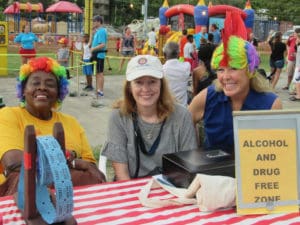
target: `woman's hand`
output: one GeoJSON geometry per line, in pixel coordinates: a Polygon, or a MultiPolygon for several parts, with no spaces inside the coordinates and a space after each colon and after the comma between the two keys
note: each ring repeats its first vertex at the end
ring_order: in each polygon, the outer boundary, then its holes
{"type": "Polygon", "coordinates": [[[112,162],[112,165],[114,169],[115,173],[115,178],[117,181],[120,180],[130,180],[129,172],[128,169],[128,165],[125,163],[112,162]]]}
{"type": "Polygon", "coordinates": [[[1,163],[4,169],[4,175],[7,176],[12,172],[19,172],[23,158],[23,151],[15,149],[11,149],[13,150],[7,150],[9,151],[5,152],[3,156],[2,155],[1,163]]]}
{"type": "Polygon", "coordinates": [[[104,174],[97,168],[96,164],[80,159],[74,159],[70,164],[71,169],[70,169],[73,185],[73,186],[77,186],[95,184],[106,182],[106,179],[104,174]]]}

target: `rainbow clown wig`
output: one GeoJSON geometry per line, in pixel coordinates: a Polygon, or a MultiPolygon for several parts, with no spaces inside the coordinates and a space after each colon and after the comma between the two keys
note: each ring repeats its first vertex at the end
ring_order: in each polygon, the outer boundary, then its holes
{"type": "Polygon", "coordinates": [[[32,59],[28,61],[28,63],[21,66],[19,76],[17,80],[18,81],[17,86],[17,96],[20,100],[20,104],[23,108],[25,105],[25,99],[23,95],[24,89],[29,76],[33,73],[37,71],[43,71],[45,72],[54,74],[56,76],[58,83],[58,95],[57,104],[53,107],[55,108],[59,107],[64,99],[68,93],[68,85],[69,83],[66,77],[66,71],[65,67],[61,66],[57,61],[51,58],[45,57],[42,57],[38,58],[32,58],[32,59]]]}
{"type": "Polygon", "coordinates": [[[227,12],[226,17],[224,23],[224,28],[222,36],[223,43],[217,47],[213,54],[212,58],[211,65],[213,69],[217,69],[221,66],[230,67],[240,69],[248,68],[248,74],[249,78],[254,77],[255,71],[259,65],[259,57],[254,46],[246,40],[247,38],[247,31],[243,21],[240,14],[232,12],[227,12]]]}
{"type": "Polygon", "coordinates": [[[224,54],[224,43],[217,47],[213,54],[211,64],[213,69],[217,69],[221,66],[227,66],[238,69],[243,69],[248,67],[250,77],[254,75],[254,74],[259,65],[259,57],[254,46],[250,43],[236,36],[230,36],[229,39],[226,54],[224,54]]]}

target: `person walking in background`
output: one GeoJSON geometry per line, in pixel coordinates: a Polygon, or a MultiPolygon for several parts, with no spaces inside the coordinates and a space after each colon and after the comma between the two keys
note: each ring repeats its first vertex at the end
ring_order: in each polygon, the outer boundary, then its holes
{"type": "Polygon", "coordinates": [[[194,69],[192,74],[193,86],[193,96],[195,96],[202,90],[211,84],[216,77],[215,70],[214,72],[211,68],[211,59],[216,46],[213,42],[214,37],[212,33],[208,33],[208,40],[201,38],[201,43],[200,47],[198,51],[198,58],[199,62],[198,66],[194,69]]]}
{"type": "Polygon", "coordinates": [[[197,50],[198,49],[200,48],[200,43],[201,45],[200,41],[202,37],[203,38],[207,40],[208,37],[207,28],[206,26],[202,26],[201,29],[202,30],[193,36],[195,45],[197,50]]]}
{"type": "Polygon", "coordinates": [[[214,34],[213,35],[213,44],[218,45],[220,43],[221,39],[221,34],[216,24],[211,24],[210,29],[210,33],[214,34]]]}
{"type": "Polygon", "coordinates": [[[295,95],[290,97],[289,100],[294,101],[300,101],[300,33],[297,33],[297,37],[294,48],[295,48],[296,56],[296,60],[294,74],[292,82],[295,83],[295,95]]]}
{"type": "Polygon", "coordinates": [[[159,58],[151,55],[139,55],[132,58],[127,65],[126,78],[123,89],[124,97],[115,103],[114,108],[110,116],[107,134],[107,140],[104,145],[101,154],[111,160],[115,175],[115,180],[126,180],[139,177],[150,176],[157,174],[161,174],[162,168],[162,158],[163,154],[192,150],[197,148],[196,134],[192,123],[191,116],[187,109],[180,104],[176,104],[169,90],[167,82],[163,75],[163,68],[159,58]]]}
{"type": "Polygon", "coordinates": [[[281,89],[285,90],[289,90],[290,86],[294,73],[295,69],[296,57],[296,51],[295,44],[296,46],[297,35],[300,34],[300,28],[296,28],[293,34],[288,39],[286,44],[287,46],[287,64],[286,68],[287,72],[287,85],[281,89]]]}
{"type": "Polygon", "coordinates": [[[83,88],[84,91],[93,91],[94,89],[92,83],[93,68],[93,64],[91,64],[91,56],[92,56],[90,48],[91,48],[90,38],[89,34],[84,34],[82,47],[83,51],[83,57],[82,59],[84,63],[83,68],[83,73],[86,77],[86,81],[87,83],[86,87],[83,88]]]}
{"type": "Polygon", "coordinates": [[[35,43],[38,42],[38,39],[36,35],[32,32],[30,32],[30,25],[28,24],[26,25],[25,25],[21,33],[20,33],[15,37],[14,42],[20,44],[19,54],[21,55],[21,63],[23,64],[27,63],[28,59],[32,58],[36,56],[35,43]]]}
{"type": "Polygon", "coordinates": [[[121,39],[120,44],[120,50],[123,57],[121,58],[120,63],[119,70],[117,71],[121,72],[125,61],[127,57],[128,58],[134,56],[134,55],[136,48],[136,40],[134,36],[134,35],[131,34],[131,30],[129,27],[125,27],[124,33],[121,39]]]}
{"type": "Polygon", "coordinates": [[[192,69],[193,64],[193,60],[195,60],[195,56],[194,51],[195,53],[195,47],[193,43],[194,39],[193,40],[193,35],[187,35],[187,40],[189,41],[185,44],[184,49],[184,60],[185,62],[189,62],[191,66],[191,72],[193,68],[192,69]]]}
{"type": "Polygon", "coordinates": [[[213,44],[213,39],[214,37],[212,33],[209,33],[208,35],[208,39],[201,38],[200,42],[201,42],[200,48],[198,50],[198,59],[202,61],[205,65],[208,71],[212,70],[210,65],[213,52],[215,50],[216,46],[217,45],[213,44]]]}
{"type": "MultiPolygon", "coordinates": [[[[104,96],[104,65],[105,58],[106,54],[107,36],[107,32],[105,28],[103,26],[103,19],[101,16],[97,15],[93,17],[93,28],[95,32],[93,36],[91,52],[96,55],[96,100],[100,100],[100,98],[104,96]]],[[[97,107],[99,106],[98,102],[93,101],[91,105],[97,107]]]]}
{"type": "Polygon", "coordinates": [[[192,88],[193,86],[192,92],[192,96],[190,100],[194,97],[201,91],[209,86],[216,78],[216,74],[214,71],[210,70],[209,71],[203,61],[199,60],[199,64],[198,65],[192,72],[192,88]]]}
{"type": "Polygon", "coordinates": [[[285,61],[284,60],[284,55],[286,51],[286,46],[282,41],[282,33],[280,32],[276,32],[273,39],[272,37],[268,42],[268,43],[271,48],[270,62],[271,72],[271,76],[270,74],[271,79],[271,83],[274,90],[279,79],[282,69],[284,66],[285,61]]]}
{"type": "Polygon", "coordinates": [[[179,56],[179,45],[175,42],[168,42],[163,49],[164,55],[164,56],[166,60],[165,64],[163,65],[163,69],[165,77],[168,82],[170,89],[174,96],[177,101],[184,106],[187,106],[188,100],[188,81],[190,76],[191,66],[188,62],[180,62],[178,58],[179,56]]]}
{"type": "Polygon", "coordinates": [[[60,64],[66,68],[67,78],[68,79],[70,79],[71,78],[70,73],[68,68],[69,66],[69,60],[70,52],[68,46],[68,39],[64,37],[63,37],[58,40],[59,47],[57,51],[57,60],[60,64]]]}
{"type": "Polygon", "coordinates": [[[253,32],[252,31],[249,35],[249,41],[257,50],[258,45],[258,41],[255,37],[253,32]]]}
{"type": "Polygon", "coordinates": [[[156,37],[155,29],[154,26],[148,34],[147,33],[148,39],[148,54],[152,54],[152,52],[153,50],[155,54],[157,54],[156,41],[157,40],[156,37]]]}

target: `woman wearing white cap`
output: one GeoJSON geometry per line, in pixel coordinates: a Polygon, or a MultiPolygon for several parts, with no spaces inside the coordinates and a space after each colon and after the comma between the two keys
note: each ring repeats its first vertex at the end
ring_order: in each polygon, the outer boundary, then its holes
{"type": "Polygon", "coordinates": [[[124,97],[114,105],[114,110],[111,115],[109,123],[107,139],[102,151],[102,154],[112,161],[116,180],[123,180],[161,173],[162,159],[163,154],[194,149],[198,148],[197,147],[196,135],[190,114],[186,108],[176,103],[170,93],[167,82],[163,76],[163,71],[161,62],[157,57],[148,55],[140,55],[131,59],[128,64],[126,74],[126,81],[124,85],[124,97]]]}

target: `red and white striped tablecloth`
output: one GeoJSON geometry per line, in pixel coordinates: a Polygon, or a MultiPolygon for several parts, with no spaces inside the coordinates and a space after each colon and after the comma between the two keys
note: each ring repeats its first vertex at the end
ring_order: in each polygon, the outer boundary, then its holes
{"type": "MultiPolygon", "coordinates": [[[[74,210],[73,214],[79,225],[89,225],[104,224],[108,225],[117,224],[121,224],[136,225],[141,224],[146,225],[151,224],[155,225],[170,224],[176,225],[191,224],[207,224],[211,225],[238,224],[255,224],[259,225],[274,224],[278,225],[295,224],[300,224],[300,213],[264,215],[238,216],[233,209],[209,213],[200,212],[196,205],[191,205],[166,207],[158,209],[147,208],[142,206],[139,201],[137,196],[142,186],[148,182],[150,178],[127,181],[117,182],[75,188],[74,193],[74,210]]],[[[13,200],[12,196],[0,198],[0,218],[2,218],[3,225],[21,225],[25,224],[18,209],[13,200]]],[[[161,189],[155,189],[151,191],[150,197],[166,198],[171,197],[167,192],[161,189]]]]}

